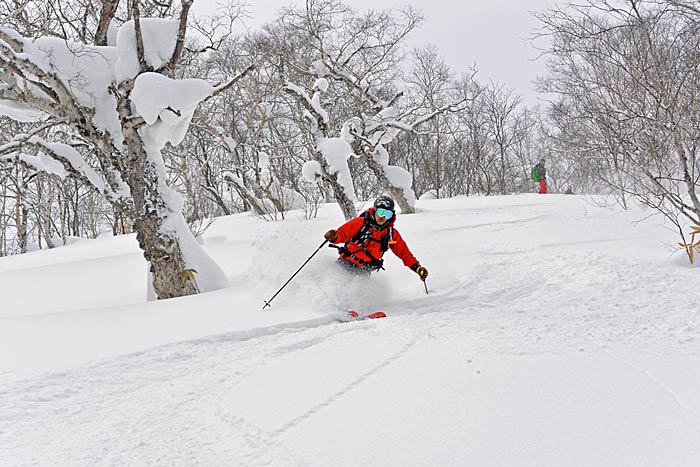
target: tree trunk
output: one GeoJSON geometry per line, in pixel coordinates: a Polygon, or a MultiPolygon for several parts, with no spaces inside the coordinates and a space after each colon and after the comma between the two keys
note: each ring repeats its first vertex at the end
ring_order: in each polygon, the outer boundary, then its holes
{"type": "Polygon", "coordinates": [[[9,216],[6,216],[7,203],[8,197],[8,184],[5,177],[0,181],[0,185],[2,188],[2,192],[0,195],[0,199],[2,200],[2,204],[0,206],[0,255],[1,258],[7,254],[7,246],[6,242],[7,238],[8,225],[9,216]]]}
{"type": "MultiPolygon", "coordinates": [[[[441,175],[441,151],[440,144],[441,140],[440,135],[440,128],[438,122],[438,117],[434,118],[435,144],[436,180],[436,197],[439,199],[441,196],[441,188],[443,183],[443,179],[441,175]]],[[[406,212],[402,208],[402,212],[406,212]]]]}
{"type": "Polygon", "coordinates": [[[700,224],[700,200],[695,189],[696,185],[691,174],[688,162],[688,152],[686,152],[685,148],[677,134],[674,134],[674,144],[678,158],[681,172],[690,199],[692,203],[694,214],[696,224],[700,224]]]}
{"type": "Polygon", "coordinates": [[[180,169],[187,198],[191,209],[186,219],[188,223],[192,223],[201,219],[199,211],[199,205],[197,196],[191,182],[187,160],[187,153],[185,149],[180,149],[177,154],[177,156],[180,160],[180,169]]]}
{"type": "MultiPolygon", "coordinates": [[[[189,268],[184,259],[177,232],[173,227],[178,221],[167,217],[181,217],[184,225],[184,218],[181,212],[172,209],[160,190],[165,181],[160,179],[159,170],[149,158],[144,142],[134,126],[128,123],[123,126],[123,132],[128,152],[128,159],[123,176],[131,191],[133,197],[136,216],[134,220],[134,229],[137,233],[137,240],[149,267],[153,292],[158,299],[166,299],[190,295],[198,293],[197,285],[188,273],[189,268]],[[166,221],[170,221],[168,227],[163,226],[166,221]]],[[[121,115],[129,110],[127,99],[119,101],[121,115]]]]}
{"type": "MultiPolygon", "coordinates": [[[[330,174],[324,169],[325,174],[324,177],[333,191],[336,200],[344,216],[345,220],[349,220],[357,216],[357,211],[353,202],[348,196],[345,190],[337,180],[337,173],[330,174]]],[[[323,163],[319,160],[322,166],[326,165],[324,159],[323,163]]]]}
{"type": "Polygon", "coordinates": [[[198,293],[196,285],[185,272],[187,268],[177,238],[173,235],[167,235],[163,233],[163,219],[153,212],[148,212],[135,220],[134,227],[137,233],[137,239],[142,250],[144,257],[149,264],[153,289],[158,299],[165,299],[179,297],[198,293]]]}
{"type": "MultiPolygon", "coordinates": [[[[319,164],[321,168],[321,177],[324,183],[328,186],[340,208],[346,221],[351,219],[357,216],[357,211],[353,201],[347,194],[345,189],[338,181],[337,173],[329,171],[329,165],[324,156],[318,149],[318,143],[314,148],[314,158],[319,164]]],[[[315,136],[315,141],[319,141],[320,138],[324,137],[321,132],[315,136]]]]}
{"type": "Polygon", "coordinates": [[[238,179],[225,175],[224,180],[235,188],[239,195],[249,206],[256,215],[263,216],[266,214],[264,207],[261,202],[249,188],[245,186],[245,174],[242,178],[243,184],[238,179]]]}
{"type": "Polygon", "coordinates": [[[134,221],[134,228],[137,233],[137,238],[145,259],[149,263],[153,290],[158,299],[174,298],[198,293],[197,285],[187,275],[188,268],[179,242],[178,233],[171,225],[164,226],[169,217],[180,216],[184,225],[184,218],[181,212],[174,212],[159,191],[160,182],[157,169],[151,162],[140,138],[135,141],[127,137],[130,156],[134,164],[127,180],[133,195],[138,215],[134,221]]]}
{"type": "Polygon", "coordinates": [[[15,174],[15,178],[17,181],[17,190],[15,206],[15,219],[19,252],[23,254],[27,252],[28,235],[27,231],[28,213],[29,212],[28,205],[25,199],[25,195],[28,190],[28,185],[24,170],[19,164],[16,164],[15,174]]]}
{"type": "Polygon", "coordinates": [[[377,178],[378,181],[385,191],[387,191],[399,206],[403,214],[415,213],[415,209],[409,202],[404,193],[403,189],[392,184],[386,174],[382,165],[375,160],[372,152],[364,151],[365,159],[368,167],[374,174],[377,178]]]}

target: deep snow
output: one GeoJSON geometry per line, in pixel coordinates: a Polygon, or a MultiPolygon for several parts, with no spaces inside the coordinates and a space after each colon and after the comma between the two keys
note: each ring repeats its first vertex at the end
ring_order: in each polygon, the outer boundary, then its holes
{"type": "Polygon", "coordinates": [[[101,238],[0,260],[0,466],[144,466],[336,465],[407,466],[700,466],[700,299],[697,268],[673,248],[678,238],[656,217],[638,207],[626,212],[598,207],[587,197],[556,195],[520,195],[418,201],[416,215],[399,215],[396,225],[415,255],[430,271],[428,296],[417,277],[388,252],[385,270],[366,280],[345,278],[334,266],[335,250],[324,248],[264,312],[260,308],[323,241],[322,233],[342,223],[338,206],[324,205],[316,219],[304,221],[298,212],[279,222],[267,222],[245,214],[218,219],[203,237],[206,251],[222,266],[232,286],[224,290],[176,300],[145,303],[145,265],[133,236],[101,238]],[[335,318],[346,308],[387,311],[387,319],[340,323],[335,318]]]}

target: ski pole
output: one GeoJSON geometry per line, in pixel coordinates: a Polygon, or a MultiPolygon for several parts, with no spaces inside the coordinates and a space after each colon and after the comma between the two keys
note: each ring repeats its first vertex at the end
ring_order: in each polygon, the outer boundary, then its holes
{"type": "Polygon", "coordinates": [[[426,280],[423,280],[424,285],[426,293],[427,294],[429,294],[427,286],[427,284],[426,280]]]}
{"type": "Polygon", "coordinates": [[[318,253],[325,244],[329,242],[326,239],[311,255],[301,266],[269,300],[264,302],[265,304],[262,309],[264,310],[266,307],[270,306],[270,302],[284,289],[287,285],[301,270],[313,257],[317,253],[318,253]]]}

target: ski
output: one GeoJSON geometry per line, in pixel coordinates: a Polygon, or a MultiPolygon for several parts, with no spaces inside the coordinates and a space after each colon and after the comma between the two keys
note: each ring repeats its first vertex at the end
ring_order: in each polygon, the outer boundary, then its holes
{"type": "Polygon", "coordinates": [[[382,311],[378,311],[367,315],[362,315],[356,311],[352,310],[348,310],[346,313],[348,320],[355,320],[374,319],[385,318],[386,314],[382,311]]]}

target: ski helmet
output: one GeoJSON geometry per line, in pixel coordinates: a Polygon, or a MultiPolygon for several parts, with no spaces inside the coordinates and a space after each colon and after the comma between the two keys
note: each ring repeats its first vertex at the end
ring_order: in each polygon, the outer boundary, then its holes
{"type": "Polygon", "coordinates": [[[394,212],[395,205],[394,200],[387,195],[380,195],[374,202],[374,209],[386,209],[394,212]]]}

